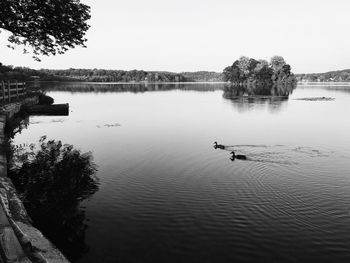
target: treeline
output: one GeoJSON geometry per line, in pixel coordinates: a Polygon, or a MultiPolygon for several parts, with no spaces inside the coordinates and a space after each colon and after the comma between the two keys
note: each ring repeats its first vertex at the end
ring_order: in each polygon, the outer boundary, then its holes
{"type": "Polygon", "coordinates": [[[42,70],[46,73],[57,76],[63,77],[67,77],[75,79],[75,80],[93,82],[201,82],[199,81],[207,82],[222,81],[223,78],[221,73],[203,71],[195,72],[187,72],[179,73],[160,71],[155,71],[133,70],[129,71],[119,70],[91,69],[75,69],[71,69],[61,70],[42,70]]]}
{"type": "Polygon", "coordinates": [[[247,95],[257,95],[280,96],[288,96],[296,86],[297,82],[296,78],[291,71],[291,66],[285,62],[284,58],[280,56],[275,56],[271,58],[270,62],[263,60],[256,60],[256,59],[243,56],[237,60],[230,66],[226,67],[223,72],[224,80],[232,83],[231,88],[232,92],[236,94],[236,96],[247,95]]]}
{"type": "Polygon", "coordinates": [[[188,72],[178,73],[158,71],[153,71],[133,70],[129,71],[119,70],[91,69],[76,69],[72,68],[59,70],[45,69],[36,70],[24,67],[5,66],[0,63],[0,81],[14,80],[27,81],[36,79],[42,81],[72,81],[95,82],[213,82],[222,81],[223,78],[221,73],[203,71],[195,72],[188,72]]]}
{"type": "Polygon", "coordinates": [[[92,69],[72,69],[56,70],[47,70],[49,69],[41,70],[45,72],[45,73],[57,76],[71,78],[78,81],[97,82],[139,82],[143,81],[158,82],[179,82],[186,81],[184,77],[180,74],[169,72],[149,72],[141,70],[133,70],[129,71],[119,70],[92,69]]]}
{"type": "Polygon", "coordinates": [[[197,82],[220,82],[224,81],[224,77],[222,73],[214,72],[203,71],[199,71],[197,72],[182,72],[181,75],[183,75],[186,80],[186,81],[197,82]]]}
{"type": "Polygon", "coordinates": [[[256,60],[252,58],[242,57],[234,62],[232,66],[225,68],[223,73],[205,71],[173,73],[172,72],[133,70],[129,71],[119,70],[91,69],[74,69],[74,68],[58,70],[44,69],[37,70],[26,67],[17,67],[4,65],[0,62],[0,81],[16,80],[21,81],[30,81],[36,79],[42,81],[71,81],[94,82],[217,82],[228,81],[234,84],[243,84],[253,86],[259,86],[284,85],[288,83],[295,83],[295,81],[304,82],[345,82],[350,81],[350,69],[322,73],[300,74],[294,75],[291,71],[291,67],[286,63],[282,57],[276,56],[269,62],[265,60],[256,60]]]}
{"type": "Polygon", "coordinates": [[[301,74],[297,74],[296,76],[298,81],[303,82],[350,82],[350,69],[344,69],[346,70],[332,71],[324,73],[319,73],[301,74]]]}
{"type": "Polygon", "coordinates": [[[53,75],[48,73],[43,70],[36,70],[25,67],[20,67],[6,66],[1,63],[0,64],[0,81],[11,81],[15,80],[20,81],[30,81],[35,79],[39,79],[42,81],[73,81],[75,80],[69,77],[62,77],[53,75]]]}

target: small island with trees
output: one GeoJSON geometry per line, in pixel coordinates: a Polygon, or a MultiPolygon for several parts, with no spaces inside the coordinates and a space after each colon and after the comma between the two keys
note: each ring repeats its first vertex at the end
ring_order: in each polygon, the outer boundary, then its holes
{"type": "Polygon", "coordinates": [[[280,56],[273,56],[269,62],[265,60],[258,60],[242,56],[230,66],[226,67],[223,72],[223,76],[224,80],[231,83],[225,87],[226,94],[230,94],[230,96],[271,96],[288,97],[295,87],[297,83],[297,79],[291,71],[291,66],[285,62],[284,58],[280,56]]]}

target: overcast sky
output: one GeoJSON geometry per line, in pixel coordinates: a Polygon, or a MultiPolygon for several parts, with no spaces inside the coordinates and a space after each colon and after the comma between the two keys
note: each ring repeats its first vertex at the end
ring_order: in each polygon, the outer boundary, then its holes
{"type": "Polygon", "coordinates": [[[7,48],[5,34],[0,33],[0,63],[35,68],[98,68],[131,70],[135,69],[173,71],[177,72],[205,70],[220,71],[242,55],[267,59],[274,55],[282,55],[297,73],[308,72],[320,72],[350,68],[350,0],[186,0],[80,0],[91,6],[91,27],[87,34],[87,48],[77,48],[69,51],[65,54],[52,57],[44,57],[41,62],[35,62],[30,55],[23,55],[20,48],[14,51],[7,48]]]}

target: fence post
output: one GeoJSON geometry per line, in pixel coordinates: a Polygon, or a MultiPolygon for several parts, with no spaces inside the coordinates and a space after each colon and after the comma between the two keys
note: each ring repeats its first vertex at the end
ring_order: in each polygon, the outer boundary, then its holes
{"type": "Polygon", "coordinates": [[[10,89],[11,89],[10,85],[10,81],[8,81],[8,101],[10,104],[11,100],[11,96],[10,89]]]}
{"type": "Polygon", "coordinates": [[[18,82],[16,79],[16,93],[17,101],[19,98],[18,86],[18,82]]]}
{"type": "Polygon", "coordinates": [[[2,82],[2,86],[1,84],[2,88],[2,98],[4,104],[5,102],[5,84],[3,80],[2,82]]]}

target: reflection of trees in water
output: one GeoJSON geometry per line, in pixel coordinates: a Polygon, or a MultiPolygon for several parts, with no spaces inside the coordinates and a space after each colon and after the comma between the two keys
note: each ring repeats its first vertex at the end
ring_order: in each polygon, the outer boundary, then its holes
{"type": "MultiPolygon", "coordinates": [[[[251,89],[248,96],[247,91],[247,87],[242,85],[237,86],[227,85],[224,89],[223,97],[231,101],[234,107],[241,111],[251,110],[252,109],[263,108],[267,106],[269,110],[274,111],[278,111],[288,100],[288,96],[281,95],[277,96],[273,96],[269,95],[269,92],[265,92],[268,94],[262,95],[255,95],[251,89]]],[[[269,89],[262,87],[262,90],[257,91],[261,94],[269,89]]]]}
{"type": "Polygon", "coordinates": [[[259,98],[248,98],[242,97],[240,98],[233,98],[229,100],[233,103],[231,104],[240,111],[242,112],[251,110],[256,109],[263,109],[267,107],[271,112],[278,112],[288,100],[288,98],[269,98],[265,97],[259,98]]]}
{"type": "Polygon", "coordinates": [[[285,82],[281,82],[273,84],[263,82],[259,83],[259,82],[254,81],[252,82],[247,82],[247,84],[236,85],[232,84],[228,85],[225,85],[224,90],[224,97],[227,98],[237,97],[244,96],[263,96],[284,97],[288,97],[293,91],[297,86],[293,83],[285,82]]]}
{"type": "Polygon", "coordinates": [[[222,84],[216,83],[218,84],[210,83],[206,84],[194,83],[140,83],[119,84],[105,83],[98,84],[96,83],[71,82],[67,83],[41,83],[40,86],[35,88],[40,88],[46,91],[57,91],[80,92],[91,92],[95,93],[118,92],[129,92],[138,93],[154,91],[165,91],[179,89],[183,90],[204,91],[213,91],[222,89],[222,84]]]}
{"type": "Polygon", "coordinates": [[[95,175],[97,170],[93,162],[91,153],[82,153],[78,150],[74,149],[72,145],[64,145],[59,141],[47,141],[45,136],[40,139],[38,148],[33,144],[27,147],[21,146],[13,146],[9,176],[15,185],[20,197],[33,221],[34,225],[42,231],[70,260],[75,261],[84,253],[88,250],[85,240],[85,231],[87,227],[85,223],[85,212],[80,205],[81,201],[89,197],[98,190],[98,181],[95,175]]]}

